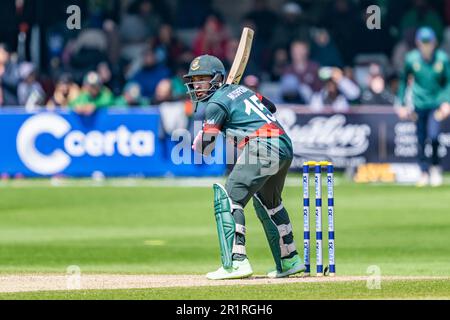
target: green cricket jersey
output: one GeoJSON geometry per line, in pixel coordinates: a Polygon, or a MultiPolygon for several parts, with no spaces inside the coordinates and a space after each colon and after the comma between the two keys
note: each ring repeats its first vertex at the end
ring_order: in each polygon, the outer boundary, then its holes
{"type": "Polygon", "coordinates": [[[418,109],[430,109],[437,108],[442,102],[447,101],[450,96],[450,68],[449,59],[447,55],[444,51],[437,49],[434,54],[433,59],[429,62],[424,60],[419,50],[415,49],[407,54],[405,61],[405,66],[400,81],[399,95],[398,96],[402,105],[405,105],[405,93],[409,76],[412,75],[414,79],[414,83],[412,89],[414,107],[418,109]]]}
{"type": "Polygon", "coordinates": [[[290,139],[274,116],[262,103],[257,94],[244,86],[236,85],[224,85],[214,93],[207,103],[205,113],[205,120],[203,129],[205,133],[214,133],[221,132],[228,138],[233,137],[237,140],[238,148],[244,148],[250,140],[259,137],[261,142],[267,144],[267,148],[271,148],[271,144],[277,139],[277,144],[279,142],[280,158],[292,158],[292,144],[290,139]]]}

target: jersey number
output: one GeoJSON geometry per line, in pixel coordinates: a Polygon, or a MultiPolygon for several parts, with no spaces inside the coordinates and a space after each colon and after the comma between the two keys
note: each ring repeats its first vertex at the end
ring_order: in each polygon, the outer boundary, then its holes
{"type": "Polygon", "coordinates": [[[274,116],[270,114],[264,114],[263,111],[265,107],[261,102],[256,95],[253,95],[250,99],[246,99],[244,102],[246,107],[245,111],[247,115],[250,115],[252,111],[256,113],[258,116],[269,124],[276,121],[276,120],[274,116]]]}

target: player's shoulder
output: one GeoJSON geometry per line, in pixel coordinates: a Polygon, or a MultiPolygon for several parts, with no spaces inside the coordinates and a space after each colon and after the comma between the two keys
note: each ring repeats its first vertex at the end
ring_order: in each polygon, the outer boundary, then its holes
{"type": "Polygon", "coordinates": [[[443,50],[441,49],[437,49],[436,52],[436,58],[440,61],[448,62],[449,60],[448,54],[443,50]]]}
{"type": "Polygon", "coordinates": [[[239,85],[230,84],[226,84],[222,86],[222,87],[218,89],[212,98],[214,100],[232,101],[237,99],[239,97],[247,93],[252,91],[245,86],[239,85]]]}
{"type": "Polygon", "coordinates": [[[216,91],[208,101],[206,106],[207,110],[211,112],[213,111],[217,111],[220,109],[222,109],[228,112],[230,108],[228,99],[226,97],[230,90],[228,86],[229,85],[225,85],[216,90],[216,91]]]}
{"type": "Polygon", "coordinates": [[[230,85],[226,84],[219,88],[209,101],[209,103],[213,103],[224,106],[224,107],[229,108],[234,102],[239,100],[243,98],[247,98],[250,94],[254,94],[250,89],[244,86],[238,85],[233,85],[235,84],[230,85]]]}
{"type": "Polygon", "coordinates": [[[406,54],[405,59],[408,62],[413,62],[419,60],[421,57],[420,51],[417,49],[413,49],[406,54]]]}

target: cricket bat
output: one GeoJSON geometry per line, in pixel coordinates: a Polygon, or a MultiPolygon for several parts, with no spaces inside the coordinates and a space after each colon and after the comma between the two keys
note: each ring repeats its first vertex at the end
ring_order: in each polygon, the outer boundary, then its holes
{"type": "Polygon", "coordinates": [[[244,28],[236,55],[236,56],[227,78],[226,84],[239,84],[241,80],[247,66],[251,52],[254,35],[254,31],[249,28],[244,28]]]}

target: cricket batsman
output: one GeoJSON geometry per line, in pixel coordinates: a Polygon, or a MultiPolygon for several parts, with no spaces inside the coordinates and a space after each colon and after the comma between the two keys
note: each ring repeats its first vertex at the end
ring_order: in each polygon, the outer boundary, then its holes
{"type": "Polygon", "coordinates": [[[233,141],[240,151],[240,155],[225,185],[214,184],[214,206],[221,253],[222,266],[217,271],[206,274],[209,280],[249,278],[253,273],[246,251],[246,233],[244,209],[251,199],[267,238],[276,268],[267,275],[271,278],[281,278],[305,271],[305,267],[296,249],[291,222],[282,201],[282,193],[286,177],[292,161],[293,155],[291,140],[273,115],[277,108],[269,101],[244,86],[224,84],[226,72],[222,62],[214,56],[204,55],[192,60],[189,72],[186,76],[188,92],[194,104],[205,107],[205,117],[202,129],[195,139],[192,148],[197,152],[208,155],[213,151],[218,134],[222,134],[233,141]]]}

